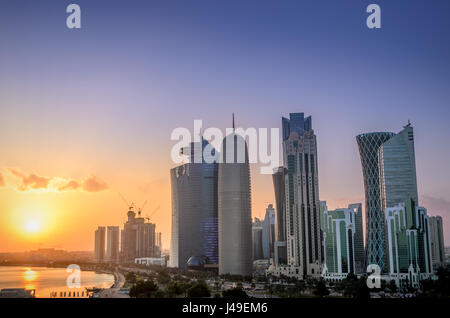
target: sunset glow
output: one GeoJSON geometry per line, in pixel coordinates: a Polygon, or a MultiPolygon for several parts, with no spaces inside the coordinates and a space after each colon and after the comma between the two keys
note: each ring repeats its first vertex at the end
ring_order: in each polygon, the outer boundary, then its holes
{"type": "Polygon", "coordinates": [[[25,228],[27,232],[34,233],[38,232],[40,230],[41,226],[40,222],[37,220],[33,219],[31,220],[30,220],[26,223],[25,228]]]}

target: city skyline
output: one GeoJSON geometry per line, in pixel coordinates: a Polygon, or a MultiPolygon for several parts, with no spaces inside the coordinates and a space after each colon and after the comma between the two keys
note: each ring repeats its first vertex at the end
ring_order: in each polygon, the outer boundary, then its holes
{"type": "MultiPolygon", "coordinates": [[[[170,132],[177,127],[191,128],[194,119],[203,119],[207,126],[228,127],[231,112],[237,112],[237,127],[281,127],[280,118],[283,114],[300,111],[312,116],[317,134],[320,200],[325,200],[331,210],[356,202],[364,203],[364,186],[355,135],[372,131],[398,131],[410,120],[415,128],[415,150],[419,200],[430,216],[440,215],[443,219],[446,246],[450,244],[450,172],[445,168],[450,158],[450,151],[444,147],[450,134],[446,119],[449,114],[448,67],[450,21],[444,17],[449,2],[419,2],[411,8],[405,0],[394,3],[379,1],[383,9],[383,28],[376,34],[364,26],[366,2],[359,7],[344,1],[339,4],[329,2],[325,11],[321,4],[300,4],[288,1],[284,4],[261,2],[258,12],[248,3],[231,2],[227,4],[196,3],[174,6],[137,1],[136,8],[123,9],[120,3],[112,1],[106,15],[100,3],[79,2],[85,18],[81,32],[68,30],[65,26],[65,5],[54,1],[38,3],[8,2],[0,13],[0,66],[3,75],[0,79],[0,150],[0,252],[22,251],[42,247],[53,247],[71,250],[93,250],[92,234],[98,225],[122,225],[127,209],[119,194],[138,204],[148,200],[144,215],[161,206],[152,219],[162,233],[164,250],[170,247],[171,210],[169,170],[177,165],[170,162],[170,132]]],[[[251,165],[252,195],[252,216],[262,218],[268,205],[275,204],[272,176],[259,174],[258,165],[251,165]]]]}

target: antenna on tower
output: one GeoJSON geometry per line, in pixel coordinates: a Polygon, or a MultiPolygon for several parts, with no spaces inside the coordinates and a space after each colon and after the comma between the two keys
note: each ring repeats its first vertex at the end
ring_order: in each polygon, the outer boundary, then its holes
{"type": "Polygon", "coordinates": [[[235,125],[234,112],[232,114],[232,127],[234,131],[235,129],[235,125]]]}
{"type": "Polygon", "coordinates": [[[406,126],[403,127],[405,128],[412,126],[411,125],[411,123],[409,119],[408,118],[408,122],[406,126]]]}

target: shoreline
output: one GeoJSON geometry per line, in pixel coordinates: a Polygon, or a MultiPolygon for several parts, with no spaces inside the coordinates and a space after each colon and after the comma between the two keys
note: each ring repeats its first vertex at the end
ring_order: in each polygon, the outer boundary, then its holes
{"type": "MultiPolygon", "coordinates": [[[[97,274],[105,274],[113,276],[113,281],[110,287],[103,289],[111,289],[113,288],[120,283],[119,274],[117,271],[107,269],[103,269],[95,268],[88,266],[84,266],[80,265],[80,271],[85,272],[93,272],[97,274]]],[[[3,267],[33,267],[38,268],[59,269],[66,269],[68,265],[58,264],[53,265],[47,264],[0,264],[0,268],[3,267]]]]}

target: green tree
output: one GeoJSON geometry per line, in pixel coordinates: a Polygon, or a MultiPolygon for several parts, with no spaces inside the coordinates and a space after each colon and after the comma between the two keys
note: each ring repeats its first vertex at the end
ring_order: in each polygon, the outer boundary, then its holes
{"type": "Polygon", "coordinates": [[[205,282],[198,282],[190,288],[188,289],[187,294],[189,298],[193,298],[210,297],[211,295],[208,287],[205,282]]]}
{"type": "Polygon", "coordinates": [[[136,283],[136,274],[133,272],[128,272],[126,275],[125,280],[126,278],[126,283],[129,283],[127,284],[132,285],[136,283]]]}
{"type": "Polygon", "coordinates": [[[249,297],[245,291],[241,288],[237,287],[235,288],[229,289],[222,292],[223,299],[224,298],[236,298],[240,299],[245,298],[249,298],[249,297]]]}
{"type": "Polygon", "coordinates": [[[314,295],[322,298],[325,296],[329,295],[329,291],[324,280],[322,279],[320,280],[318,280],[314,289],[313,292],[314,295]]]}
{"type": "Polygon", "coordinates": [[[155,282],[151,281],[137,281],[130,289],[129,295],[133,298],[150,298],[155,297],[156,293],[159,289],[157,284],[155,282]]]}
{"type": "Polygon", "coordinates": [[[167,292],[170,297],[181,295],[186,292],[186,284],[177,282],[172,282],[174,283],[169,284],[167,288],[167,292]]]}

